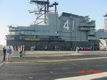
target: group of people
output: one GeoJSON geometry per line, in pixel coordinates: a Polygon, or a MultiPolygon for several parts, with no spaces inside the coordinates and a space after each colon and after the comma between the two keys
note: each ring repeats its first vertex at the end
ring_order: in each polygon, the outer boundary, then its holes
{"type": "MultiPolygon", "coordinates": [[[[3,61],[9,61],[10,56],[13,52],[14,51],[12,47],[10,46],[6,47],[3,47],[3,61]]],[[[18,46],[18,50],[17,50],[19,54],[19,57],[22,58],[25,51],[24,50],[24,46],[18,46]]]]}
{"type": "Polygon", "coordinates": [[[3,47],[3,61],[8,61],[9,59],[9,57],[12,53],[12,49],[9,45],[9,47],[3,47]]]}

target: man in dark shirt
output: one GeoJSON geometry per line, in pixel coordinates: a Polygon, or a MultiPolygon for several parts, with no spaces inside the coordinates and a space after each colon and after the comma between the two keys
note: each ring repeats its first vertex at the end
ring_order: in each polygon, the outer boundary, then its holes
{"type": "Polygon", "coordinates": [[[5,61],[6,53],[6,48],[4,46],[3,51],[3,61],[5,61]]]}

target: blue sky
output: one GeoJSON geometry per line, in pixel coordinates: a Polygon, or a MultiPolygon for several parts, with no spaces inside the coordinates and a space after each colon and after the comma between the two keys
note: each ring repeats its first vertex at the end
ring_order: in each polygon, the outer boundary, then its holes
{"type": "MultiPolygon", "coordinates": [[[[34,15],[30,14],[29,14],[28,10],[32,10],[33,8],[31,4],[30,5],[30,0],[0,0],[0,29],[1,27],[0,32],[0,44],[5,44],[5,35],[8,34],[8,27],[6,26],[11,25],[17,26],[20,25],[28,25],[32,24],[35,18],[34,19],[34,15]]],[[[107,0],[49,0],[52,2],[56,1],[59,2],[58,11],[59,11],[59,15],[63,12],[67,12],[80,15],[85,16],[90,16],[90,18],[96,20],[96,29],[104,28],[104,17],[103,17],[106,12],[107,14],[107,0]]]]}

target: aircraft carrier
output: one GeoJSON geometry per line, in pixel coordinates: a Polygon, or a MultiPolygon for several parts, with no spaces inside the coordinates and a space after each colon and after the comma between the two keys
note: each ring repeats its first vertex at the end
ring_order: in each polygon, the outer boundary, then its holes
{"type": "Polygon", "coordinates": [[[57,10],[58,3],[56,2],[52,3],[51,4],[49,0],[31,0],[30,2],[34,5],[36,5],[36,7],[34,11],[29,11],[30,13],[35,14],[36,20],[35,18],[34,24],[27,26],[16,26],[18,27],[13,26],[9,26],[9,33],[10,34],[6,35],[7,46],[13,46],[15,50],[16,49],[20,46],[22,46],[27,50],[32,50],[30,49],[37,50],[74,50],[77,48],[75,47],[85,48],[89,48],[93,50],[97,50],[98,48],[98,44],[96,39],[95,28],[95,22],[94,20],[90,20],[89,16],[80,16],[75,14],[64,12],[59,16],[58,13],[58,8],[57,10]]]}

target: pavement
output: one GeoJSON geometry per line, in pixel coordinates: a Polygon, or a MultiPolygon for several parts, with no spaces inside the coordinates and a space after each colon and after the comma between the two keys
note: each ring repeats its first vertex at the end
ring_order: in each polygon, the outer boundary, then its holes
{"type": "Polygon", "coordinates": [[[59,62],[68,61],[82,60],[87,59],[95,59],[98,58],[96,59],[100,58],[98,59],[107,58],[107,54],[104,50],[103,52],[98,51],[94,52],[96,51],[84,51],[86,52],[80,51],[82,52],[77,53],[74,51],[27,51],[23,54],[23,58],[20,58],[19,53],[17,52],[13,52],[15,53],[11,55],[10,62],[57,62],[61,61],[59,62]]]}
{"type": "MultiPolygon", "coordinates": [[[[39,56],[37,52],[33,53],[34,52],[26,52],[26,53],[23,58],[20,58],[18,53],[17,52],[14,54],[12,54],[10,59],[9,62],[4,62],[4,63],[0,69],[0,80],[59,80],[63,79],[67,80],[65,78],[75,77],[89,75],[97,73],[100,73],[107,72],[107,57],[106,52],[100,54],[96,52],[96,54],[94,51],[93,55],[91,51],[91,55],[83,55],[83,53],[79,54],[71,53],[67,53],[67,56],[65,51],[62,56],[61,52],[57,52],[60,53],[56,55],[53,53],[50,54],[50,53],[51,52],[45,53],[49,55],[45,56],[47,55],[44,56],[43,52],[38,52],[40,53],[39,56]],[[58,55],[60,54],[61,56],[58,55]],[[55,56],[52,56],[53,55],[55,56]]],[[[99,77],[98,80],[107,80],[106,76],[102,77],[99,77]]],[[[84,79],[77,79],[79,80],[83,80],[84,79]]],[[[89,80],[90,79],[86,79],[84,80],[89,80]]],[[[96,80],[98,79],[93,79],[96,80]]],[[[87,53],[86,51],[85,53],[87,53]]]]}
{"type": "Polygon", "coordinates": [[[2,64],[3,58],[2,52],[0,52],[0,66],[2,64]]]}
{"type": "MultiPolygon", "coordinates": [[[[14,62],[16,63],[9,63],[7,61],[3,67],[1,67],[0,72],[0,80],[54,80],[70,77],[82,76],[84,75],[93,74],[97,71],[98,73],[102,72],[106,72],[107,70],[107,59],[102,59],[100,60],[93,60],[95,61],[91,60],[77,61],[68,62],[64,63],[66,62],[52,63],[31,63],[33,62],[29,63],[20,63],[14,62]]],[[[83,80],[83,79],[79,79],[79,80],[83,80]]],[[[85,80],[89,80],[87,79],[85,79],[85,80]]],[[[74,80],[76,80],[75,78],[74,80]]],[[[105,80],[107,80],[106,78],[105,80]]]]}

